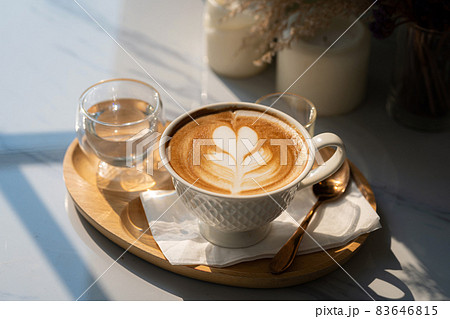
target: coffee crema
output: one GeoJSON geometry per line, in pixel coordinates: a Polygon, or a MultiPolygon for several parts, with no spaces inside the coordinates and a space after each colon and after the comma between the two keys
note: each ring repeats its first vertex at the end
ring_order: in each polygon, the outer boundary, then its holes
{"type": "Polygon", "coordinates": [[[249,110],[230,110],[198,117],[195,122],[191,121],[176,131],[169,143],[169,151],[170,164],[177,174],[188,182],[206,190],[222,194],[245,195],[261,194],[278,189],[288,184],[300,175],[306,165],[308,153],[308,148],[303,136],[298,130],[286,122],[270,114],[249,110]]]}

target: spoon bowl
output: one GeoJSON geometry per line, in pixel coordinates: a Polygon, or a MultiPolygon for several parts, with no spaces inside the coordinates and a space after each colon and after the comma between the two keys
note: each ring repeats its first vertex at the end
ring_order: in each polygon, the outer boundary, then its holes
{"type": "Polygon", "coordinates": [[[336,199],[340,197],[345,191],[347,187],[350,175],[350,171],[349,166],[346,159],[341,168],[328,178],[318,183],[313,185],[313,192],[318,199],[322,199],[324,201],[330,199],[336,199]]]}

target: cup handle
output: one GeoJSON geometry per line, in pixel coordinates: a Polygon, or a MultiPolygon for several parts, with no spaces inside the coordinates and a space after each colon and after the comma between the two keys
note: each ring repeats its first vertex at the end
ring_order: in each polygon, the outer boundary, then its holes
{"type": "Polygon", "coordinates": [[[345,159],[346,155],[345,148],[343,141],[336,135],[332,133],[322,133],[312,138],[312,144],[316,149],[314,153],[318,153],[320,149],[328,146],[332,146],[336,147],[336,150],[332,157],[316,168],[310,171],[308,175],[300,182],[299,188],[303,188],[312,185],[321,181],[328,177],[338,170],[343,163],[345,159]]]}

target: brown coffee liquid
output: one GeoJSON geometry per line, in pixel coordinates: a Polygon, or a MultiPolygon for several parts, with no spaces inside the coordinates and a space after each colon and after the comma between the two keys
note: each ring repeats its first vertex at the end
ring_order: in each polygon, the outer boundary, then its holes
{"type": "Polygon", "coordinates": [[[169,144],[170,164],[173,168],[182,178],[200,188],[214,192],[224,194],[248,195],[266,193],[280,188],[288,184],[301,174],[305,167],[308,154],[308,149],[303,136],[300,132],[289,124],[274,116],[256,111],[243,110],[223,112],[202,116],[180,128],[173,136],[169,144]]]}

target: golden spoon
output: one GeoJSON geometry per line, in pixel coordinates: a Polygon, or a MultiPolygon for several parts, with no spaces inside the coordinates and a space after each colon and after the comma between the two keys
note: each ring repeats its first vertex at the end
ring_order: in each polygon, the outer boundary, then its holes
{"type": "Polygon", "coordinates": [[[336,172],[326,179],[314,185],[313,186],[313,191],[317,198],[316,202],[304,219],[296,231],[273,258],[269,266],[270,270],[273,274],[278,274],[283,272],[290,267],[296,255],[305,231],[318,207],[323,203],[334,200],[343,195],[348,185],[350,174],[350,168],[347,160],[345,160],[341,167],[336,172]]]}

